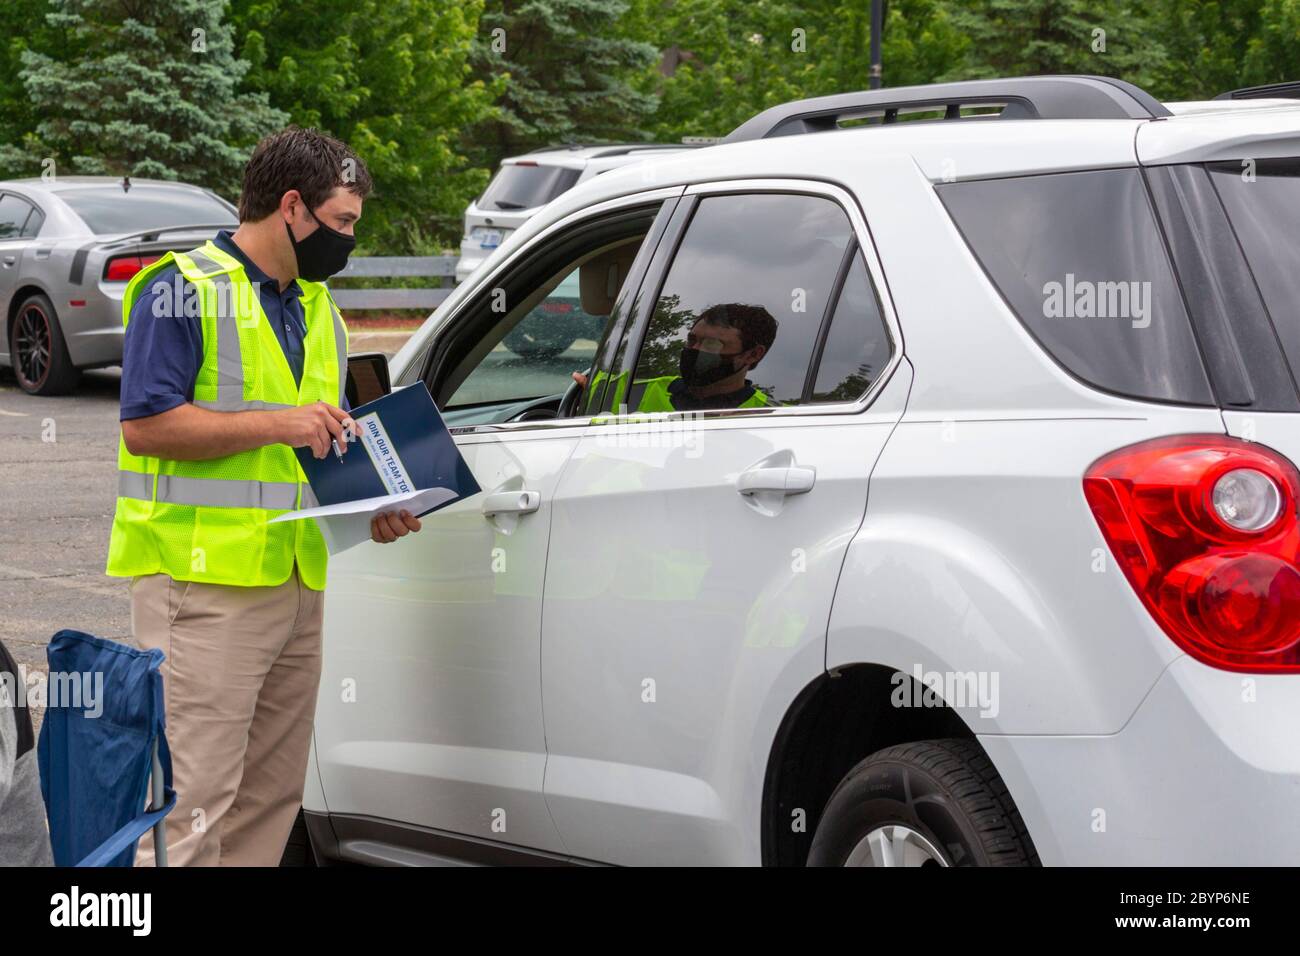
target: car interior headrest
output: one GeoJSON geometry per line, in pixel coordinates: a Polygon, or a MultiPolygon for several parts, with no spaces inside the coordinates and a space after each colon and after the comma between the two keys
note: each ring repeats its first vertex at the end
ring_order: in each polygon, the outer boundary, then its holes
{"type": "Polygon", "coordinates": [[[588,315],[605,316],[611,313],[619,291],[629,272],[640,243],[634,240],[605,251],[581,264],[579,272],[579,286],[581,307],[588,315]]]}

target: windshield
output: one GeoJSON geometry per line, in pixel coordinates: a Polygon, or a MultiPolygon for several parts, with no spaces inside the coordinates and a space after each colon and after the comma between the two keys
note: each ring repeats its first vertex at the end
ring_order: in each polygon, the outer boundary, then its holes
{"type": "Polygon", "coordinates": [[[580,170],[532,163],[504,164],[489,184],[478,203],[481,208],[508,210],[530,209],[544,205],[571,188],[577,182],[580,170]]]}
{"type": "Polygon", "coordinates": [[[95,234],[136,232],[146,229],[176,226],[236,224],[236,216],[226,205],[208,193],[172,187],[140,184],[132,186],[126,193],[119,187],[96,187],[59,191],[58,196],[69,205],[95,234]]]}

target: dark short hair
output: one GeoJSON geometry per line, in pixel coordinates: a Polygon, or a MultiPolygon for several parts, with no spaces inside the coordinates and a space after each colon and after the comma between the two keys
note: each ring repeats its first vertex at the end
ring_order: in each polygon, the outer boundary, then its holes
{"type": "Polygon", "coordinates": [[[762,345],[766,350],[770,348],[777,334],[778,322],[764,306],[735,303],[719,303],[709,307],[700,313],[696,321],[737,329],[741,335],[742,350],[748,350],[756,345],[762,345]]]}
{"type": "Polygon", "coordinates": [[[346,144],[315,129],[290,126],[283,130],[265,137],[256,146],[245,168],[238,210],[240,222],[258,221],[270,215],[277,209],[284,193],[297,189],[312,213],[328,199],[336,188],[342,186],[364,199],[373,190],[373,183],[365,164],[346,144]]]}

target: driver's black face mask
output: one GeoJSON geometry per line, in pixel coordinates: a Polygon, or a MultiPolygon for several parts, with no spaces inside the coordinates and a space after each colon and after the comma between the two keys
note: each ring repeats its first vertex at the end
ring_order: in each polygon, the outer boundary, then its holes
{"type": "Polygon", "coordinates": [[[727,354],[703,351],[695,348],[685,347],[681,351],[679,362],[681,377],[687,385],[700,387],[710,385],[722,380],[738,371],[734,358],[741,353],[727,354]]]}
{"type": "Polygon", "coordinates": [[[293,247],[300,277],[311,282],[322,282],[346,268],[349,256],[355,246],[355,237],[337,231],[327,226],[310,210],[306,210],[318,224],[317,229],[301,240],[296,240],[289,224],[285,224],[293,247]]]}

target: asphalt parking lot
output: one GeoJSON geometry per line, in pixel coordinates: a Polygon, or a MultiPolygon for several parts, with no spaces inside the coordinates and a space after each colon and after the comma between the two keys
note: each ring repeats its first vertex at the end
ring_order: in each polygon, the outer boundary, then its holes
{"type": "MultiPolygon", "coordinates": [[[[28,672],[45,670],[45,646],[54,633],[65,627],[132,644],[128,580],[105,576],[104,570],[115,502],[120,369],[85,372],[74,395],[44,399],[23,394],[9,369],[0,369],[0,474],[4,493],[0,510],[0,638],[28,672]]],[[[546,393],[564,382],[570,371],[586,367],[596,343],[581,341],[571,351],[548,360],[524,362],[500,345],[485,363],[486,375],[478,375],[461,400],[475,400],[467,393],[482,389],[484,399],[510,394],[546,393]]],[[[354,335],[353,351],[373,350],[393,354],[410,333],[354,335]]],[[[39,725],[41,710],[37,706],[32,713],[39,725]]]]}
{"type": "Polygon", "coordinates": [[[74,396],[54,398],[29,397],[19,389],[9,369],[0,370],[0,473],[3,477],[3,505],[0,510],[0,636],[21,666],[45,670],[45,647],[50,637],[64,627],[130,643],[130,616],[127,580],[105,577],[104,569],[115,498],[118,403],[120,373],[116,369],[87,372],[74,396]]]}

